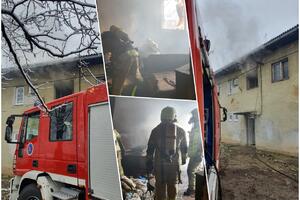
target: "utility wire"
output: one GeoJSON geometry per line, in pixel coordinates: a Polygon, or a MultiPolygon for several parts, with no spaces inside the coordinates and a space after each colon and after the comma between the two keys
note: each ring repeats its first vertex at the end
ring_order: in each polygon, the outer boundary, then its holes
{"type": "Polygon", "coordinates": [[[292,177],[291,176],[284,173],[276,169],[261,159],[259,157],[257,153],[255,153],[254,156],[255,158],[269,168],[282,175],[290,179],[298,184],[298,180],[292,177]]]}

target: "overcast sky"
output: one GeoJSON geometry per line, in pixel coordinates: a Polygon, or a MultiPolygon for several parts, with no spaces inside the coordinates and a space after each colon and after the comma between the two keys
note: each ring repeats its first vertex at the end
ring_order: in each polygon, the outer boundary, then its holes
{"type": "Polygon", "coordinates": [[[290,28],[298,24],[298,0],[242,0],[199,0],[201,7],[201,12],[202,22],[206,36],[211,40],[211,52],[210,59],[213,69],[217,69],[231,62],[235,59],[247,53],[256,47],[278,35],[290,28]]]}

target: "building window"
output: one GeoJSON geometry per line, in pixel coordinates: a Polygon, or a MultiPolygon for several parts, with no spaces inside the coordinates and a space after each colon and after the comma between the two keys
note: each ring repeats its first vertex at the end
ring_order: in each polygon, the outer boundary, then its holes
{"type": "Polygon", "coordinates": [[[26,134],[26,139],[27,141],[31,140],[36,137],[38,136],[39,130],[39,126],[40,114],[38,113],[34,113],[36,114],[29,115],[27,119],[26,134]]]}
{"type": "Polygon", "coordinates": [[[61,141],[72,140],[73,124],[72,126],[73,118],[73,103],[69,103],[67,104],[61,105],[56,108],[53,108],[53,111],[51,111],[50,116],[51,121],[50,124],[50,141],[61,141]]]}
{"type": "Polygon", "coordinates": [[[256,68],[255,70],[251,70],[253,71],[247,73],[246,78],[247,84],[247,88],[248,90],[254,88],[258,87],[258,73],[256,68]]]}
{"type": "Polygon", "coordinates": [[[184,30],[185,16],[185,10],[184,1],[182,0],[164,0],[163,3],[163,12],[162,27],[163,29],[180,30],[184,30]]]}
{"type": "Polygon", "coordinates": [[[231,121],[229,122],[233,121],[233,114],[231,113],[229,113],[228,117],[228,121],[231,121]]]}
{"type": "Polygon", "coordinates": [[[288,70],[288,59],[283,59],[285,60],[282,60],[278,62],[272,64],[272,82],[275,82],[289,79],[288,70]]]}
{"type": "Polygon", "coordinates": [[[74,81],[72,80],[66,80],[62,81],[56,81],[54,84],[55,94],[55,98],[58,98],[66,96],[74,93],[74,81]]]}
{"type": "Polygon", "coordinates": [[[232,79],[228,81],[228,89],[229,87],[228,95],[230,95],[235,94],[238,90],[238,79],[236,78],[234,79],[232,79]]]}
{"type": "Polygon", "coordinates": [[[239,119],[238,115],[233,113],[229,113],[228,116],[228,121],[233,122],[238,122],[239,120],[239,119]]]}
{"type": "Polygon", "coordinates": [[[24,87],[16,87],[15,92],[15,105],[20,105],[24,104],[24,87]]]}

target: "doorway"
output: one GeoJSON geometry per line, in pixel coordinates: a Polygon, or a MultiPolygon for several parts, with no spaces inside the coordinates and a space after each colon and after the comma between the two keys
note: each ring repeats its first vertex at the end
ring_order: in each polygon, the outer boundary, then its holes
{"type": "Polygon", "coordinates": [[[247,131],[247,145],[250,146],[255,146],[255,116],[251,115],[247,115],[246,117],[247,131]]]}

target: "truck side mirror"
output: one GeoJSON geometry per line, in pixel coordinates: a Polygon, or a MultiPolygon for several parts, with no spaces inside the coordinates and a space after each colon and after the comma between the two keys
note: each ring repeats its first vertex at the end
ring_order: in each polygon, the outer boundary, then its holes
{"type": "Polygon", "coordinates": [[[227,109],[224,107],[219,107],[222,109],[222,113],[223,113],[221,122],[225,122],[227,119],[227,109]]]}
{"type": "Polygon", "coordinates": [[[15,117],[13,116],[9,116],[6,121],[7,127],[6,125],[5,135],[5,139],[7,142],[8,143],[12,143],[12,138],[13,128],[13,124],[15,120],[15,117]]]}
{"type": "Polygon", "coordinates": [[[22,143],[22,139],[21,141],[18,141],[18,138],[17,140],[14,134],[13,133],[13,126],[15,119],[15,117],[21,117],[24,115],[12,115],[8,117],[6,121],[5,138],[6,142],[9,143],[16,144],[20,144],[22,143]]]}
{"type": "Polygon", "coordinates": [[[5,139],[7,143],[10,143],[12,139],[12,127],[6,126],[5,135],[5,139]]]}

